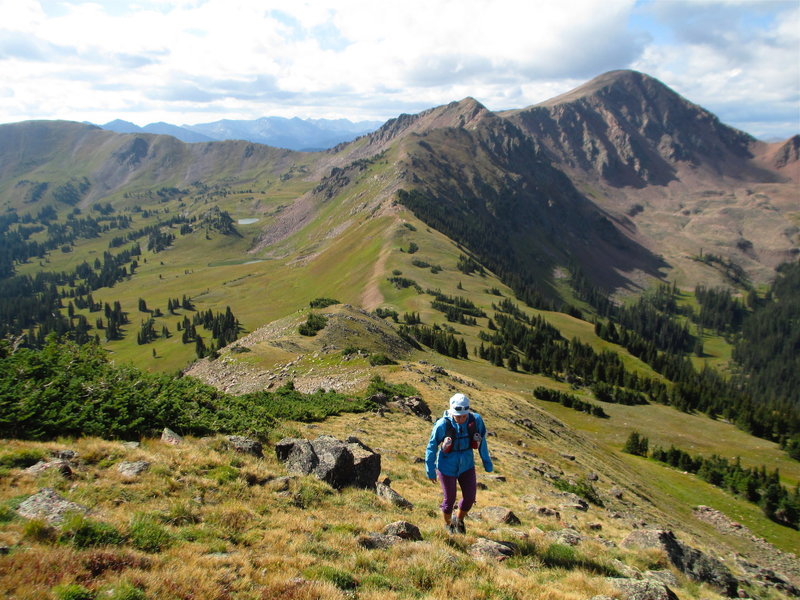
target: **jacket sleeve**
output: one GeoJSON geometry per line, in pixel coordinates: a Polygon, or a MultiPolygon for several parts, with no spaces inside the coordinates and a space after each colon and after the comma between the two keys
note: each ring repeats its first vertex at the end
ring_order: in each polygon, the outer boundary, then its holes
{"type": "Polygon", "coordinates": [[[488,450],[487,439],[487,432],[482,417],[477,417],[477,426],[478,432],[481,436],[481,442],[479,448],[479,454],[481,458],[484,469],[487,472],[493,472],[493,463],[488,450]]]}
{"type": "Polygon", "coordinates": [[[426,474],[429,479],[436,479],[436,463],[438,455],[439,445],[443,438],[443,427],[441,422],[437,421],[433,426],[426,450],[425,462],[426,470],[426,474]]]}

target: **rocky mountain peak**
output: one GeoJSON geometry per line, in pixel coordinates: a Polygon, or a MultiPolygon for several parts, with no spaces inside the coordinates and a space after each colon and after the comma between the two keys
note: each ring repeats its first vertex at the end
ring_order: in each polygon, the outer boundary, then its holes
{"type": "Polygon", "coordinates": [[[486,120],[494,117],[493,113],[472,97],[467,98],[429,109],[413,115],[403,114],[386,122],[383,126],[376,131],[366,136],[369,153],[377,153],[384,149],[388,144],[412,134],[422,135],[432,130],[444,128],[460,128],[473,130],[486,120]]]}
{"type": "Polygon", "coordinates": [[[574,90],[528,108],[502,114],[536,139],[554,161],[570,169],[580,171],[618,187],[643,187],[647,185],[665,185],[689,173],[745,179],[763,179],[764,173],[747,162],[752,157],[750,147],[755,141],[751,136],[723,124],[712,113],[689,101],[655,78],[635,71],[613,71],[601,75],[574,90]]]}

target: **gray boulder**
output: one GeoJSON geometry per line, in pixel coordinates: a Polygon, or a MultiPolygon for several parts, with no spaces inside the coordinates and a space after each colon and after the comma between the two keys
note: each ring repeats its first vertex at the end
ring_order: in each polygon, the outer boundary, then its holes
{"type": "Polygon", "coordinates": [[[183,438],[175,432],[170,429],[165,427],[162,432],[161,440],[166,443],[172,445],[178,445],[183,442],[183,438]]]}
{"type": "Polygon", "coordinates": [[[680,584],[676,576],[670,570],[649,570],[644,573],[644,579],[651,579],[659,581],[668,586],[675,587],[680,587],[680,584]]]}
{"type": "Polygon", "coordinates": [[[552,508],[546,507],[532,507],[538,515],[545,517],[555,517],[556,519],[560,519],[560,513],[552,508]]]}
{"type": "Polygon", "coordinates": [[[385,549],[403,541],[403,538],[395,535],[390,535],[375,533],[360,535],[357,540],[357,542],[360,546],[366,549],[385,549]]]}
{"type": "Polygon", "coordinates": [[[256,440],[242,436],[237,436],[233,435],[226,438],[231,448],[238,453],[249,454],[258,458],[263,458],[263,448],[261,443],[256,440]]]}
{"type": "Polygon", "coordinates": [[[297,475],[304,475],[311,474],[315,469],[319,462],[319,460],[310,442],[306,439],[294,438],[284,438],[277,443],[275,447],[276,455],[279,460],[284,463],[286,468],[289,473],[297,475]]]}
{"type": "Polygon", "coordinates": [[[313,449],[318,459],[318,463],[313,472],[317,478],[328,483],[336,489],[341,489],[349,483],[354,483],[355,476],[352,452],[339,440],[330,436],[321,436],[312,442],[313,449]]]}
{"type": "Polygon", "coordinates": [[[133,478],[138,476],[150,468],[150,464],[148,461],[140,460],[141,461],[122,462],[117,465],[117,469],[123,477],[133,478]]]}
{"type": "Polygon", "coordinates": [[[494,560],[500,562],[505,560],[513,555],[515,550],[513,544],[497,542],[480,536],[474,544],[469,547],[468,554],[475,558],[494,560]]]}
{"type": "Polygon", "coordinates": [[[406,540],[421,541],[422,537],[421,533],[418,527],[406,521],[396,521],[386,526],[383,531],[383,534],[387,535],[396,536],[406,540]]]}
{"type": "Polygon", "coordinates": [[[621,543],[622,547],[629,548],[655,548],[663,550],[672,564],[680,571],[695,581],[708,584],[717,588],[729,597],[737,597],[738,582],[725,565],[718,560],[705,554],[678,541],[672,531],[664,530],[643,529],[631,532],[621,543]]]}
{"type": "Polygon", "coordinates": [[[356,437],[351,436],[346,439],[347,447],[353,457],[353,468],[355,475],[353,485],[360,488],[370,488],[374,486],[381,471],[381,455],[370,448],[356,437]]]}
{"type": "Polygon", "coordinates": [[[630,579],[610,578],[609,581],[613,583],[624,600],[679,600],[677,595],[664,584],[662,582],[650,579],[634,580],[630,579]]]}
{"type": "Polygon", "coordinates": [[[413,508],[413,504],[390,487],[390,480],[386,477],[382,482],[378,482],[375,487],[376,493],[379,497],[400,508],[411,509],[413,508]]]}
{"type": "Polygon", "coordinates": [[[343,442],[331,436],[320,436],[312,442],[304,439],[286,438],[276,444],[276,454],[279,460],[285,463],[288,473],[303,475],[313,474],[319,479],[328,483],[336,489],[351,486],[369,489],[374,489],[380,470],[380,454],[376,453],[356,438],[352,437],[343,442]]]}
{"type": "Polygon", "coordinates": [[[60,523],[68,513],[88,513],[88,508],[69,501],[60,496],[52,488],[43,488],[42,490],[22,502],[17,509],[17,513],[21,516],[30,519],[38,518],[43,519],[49,523],[54,524],[60,523]]]}
{"type": "Polygon", "coordinates": [[[419,417],[427,421],[431,421],[431,410],[425,401],[421,398],[417,396],[404,397],[396,396],[386,405],[397,409],[405,413],[419,417]]]}
{"type": "Polygon", "coordinates": [[[78,458],[78,454],[75,450],[67,449],[63,449],[59,450],[51,451],[51,456],[56,459],[60,459],[68,461],[73,461],[78,458]]]}
{"type": "Polygon", "coordinates": [[[577,532],[571,529],[562,529],[562,530],[551,532],[548,536],[552,538],[557,543],[572,546],[577,546],[585,539],[577,532]]]}
{"type": "Polygon", "coordinates": [[[60,459],[56,459],[48,461],[41,461],[25,469],[25,472],[30,474],[37,475],[49,470],[55,470],[65,477],[70,478],[73,473],[71,464],[68,460],[60,459]]]}
{"type": "Polygon", "coordinates": [[[481,518],[489,522],[500,523],[511,525],[521,524],[519,518],[508,508],[497,506],[484,507],[480,512],[481,518]]]}

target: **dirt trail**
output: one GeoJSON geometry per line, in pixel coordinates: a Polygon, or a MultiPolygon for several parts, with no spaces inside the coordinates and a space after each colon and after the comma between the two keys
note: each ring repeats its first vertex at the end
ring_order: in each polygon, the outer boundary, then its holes
{"type": "Polygon", "coordinates": [[[385,274],[385,267],[390,251],[390,244],[386,241],[379,254],[377,261],[374,263],[373,272],[362,294],[361,301],[361,305],[364,310],[371,311],[377,308],[385,300],[379,289],[379,283],[385,274]]]}

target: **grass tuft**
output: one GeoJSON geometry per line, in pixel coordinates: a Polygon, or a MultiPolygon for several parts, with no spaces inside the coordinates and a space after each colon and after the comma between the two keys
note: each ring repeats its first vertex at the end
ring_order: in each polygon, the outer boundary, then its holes
{"type": "Polygon", "coordinates": [[[355,590],[358,586],[358,581],[349,572],[326,565],[315,565],[303,571],[304,576],[311,579],[330,582],[338,588],[345,591],[355,590]]]}
{"type": "Polygon", "coordinates": [[[128,534],[131,544],[136,548],[145,552],[152,553],[157,553],[169,547],[173,544],[174,540],[173,536],[162,526],[154,521],[154,519],[147,515],[136,515],[132,519],[128,534]]]}
{"type": "Polygon", "coordinates": [[[33,465],[39,462],[45,458],[45,454],[42,450],[36,449],[22,449],[6,453],[0,456],[0,467],[24,469],[33,465]]]}
{"type": "Polygon", "coordinates": [[[53,594],[57,600],[95,600],[95,593],[83,586],[78,584],[68,584],[57,586],[52,590],[53,594]]]}

